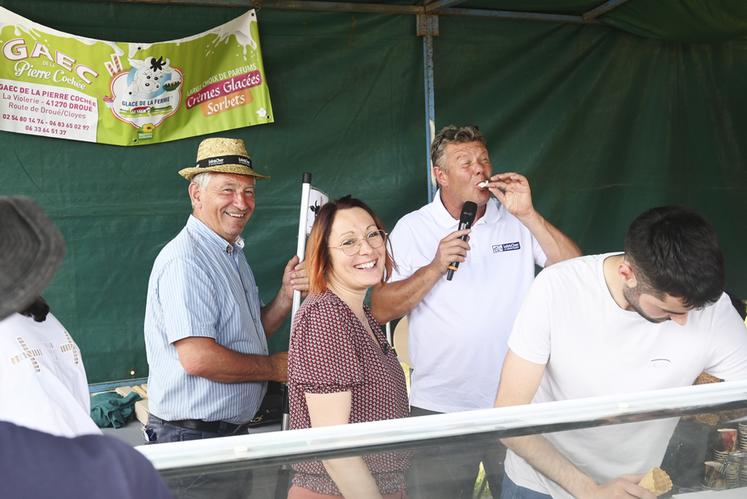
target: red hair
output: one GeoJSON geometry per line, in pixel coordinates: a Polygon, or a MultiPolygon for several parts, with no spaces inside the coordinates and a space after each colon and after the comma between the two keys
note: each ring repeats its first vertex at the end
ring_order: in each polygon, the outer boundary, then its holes
{"type": "MultiPolygon", "coordinates": [[[[376,226],[380,230],[385,231],[383,223],[379,218],[365,203],[349,195],[335,201],[329,202],[323,205],[317,214],[306,247],[306,268],[309,279],[309,293],[319,294],[327,291],[328,275],[331,269],[331,254],[329,244],[329,240],[333,223],[337,213],[340,210],[355,208],[361,208],[371,216],[376,226]]],[[[381,282],[385,282],[391,276],[394,263],[389,249],[385,243],[385,271],[381,282]]]]}

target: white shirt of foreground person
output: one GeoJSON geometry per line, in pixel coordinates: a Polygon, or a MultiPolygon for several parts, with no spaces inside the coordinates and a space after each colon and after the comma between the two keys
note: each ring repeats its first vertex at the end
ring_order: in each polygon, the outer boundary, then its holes
{"type": "MultiPolygon", "coordinates": [[[[610,254],[583,257],[559,263],[542,271],[535,280],[517,317],[509,342],[510,352],[533,363],[546,365],[543,377],[532,403],[689,386],[702,370],[725,380],[747,379],[747,330],[725,293],[716,303],[689,311],[686,324],[680,325],[671,320],[659,323],[648,322],[637,313],[620,309],[608,291],[603,274],[603,262],[610,254]]],[[[660,465],[678,419],[659,420],[545,434],[545,438],[578,468],[599,483],[605,483],[623,475],[646,473],[651,467],[660,465]]],[[[536,471],[524,460],[509,450],[506,460],[506,472],[511,480],[518,485],[559,498],[572,498],[570,494],[557,484],[536,471]]]]}
{"type": "Polygon", "coordinates": [[[0,322],[0,419],[47,433],[68,437],[85,434],[100,434],[101,431],[90,417],[90,397],[87,379],[79,348],[60,322],[50,312],[42,323],[16,312],[0,322]]]}
{"type": "MultiPolygon", "coordinates": [[[[534,277],[535,265],[544,266],[547,259],[538,242],[523,224],[492,197],[487,204],[485,215],[475,223],[469,236],[470,251],[451,281],[441,278],[408,315],[410,357],[414,368],[411,388],[410,405],[444,413],[491,407],[495,399],[502,362],[507,350],[506,341],[511,330],[512,322],[534,277]]],[[[402,281],[432,261],[434,250],[445,235],[456,230],[459,222],[451,216],[442,203],[440,190],[431,203],[404,216],[396,225],[390,237],[396,265],[390,282],[402,281]]]]}

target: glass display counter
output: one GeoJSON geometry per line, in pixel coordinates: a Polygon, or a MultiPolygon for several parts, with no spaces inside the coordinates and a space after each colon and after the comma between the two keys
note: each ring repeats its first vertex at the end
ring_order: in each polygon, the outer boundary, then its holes
{"type": "MultiPolygon", "coordinates": [[[[657,424],[667,432],[668,448],[654,450],[663,457],[660,465],[671,477],[674,486],[665,496],[685,499],[747,497],[747,424],[738,421],[747,415],[747,381],[705,385],[613,396],[574,400],[323,428],[253,434],[215,439],[141,446],[137,447],[159,470],[177,498],[206,497],[204,490],[210,490],[209,499],[236,497],[271,499],[286,497],[288,480],[298,464],[349,456],[371,456],[384,454],[399,456],[442,455],[455,465],[496,445],[499,438],[585,430],[592,439],[596,427],[621,428],[633,424],[657,424]]],[[[626,459],[615,449],[609,449],[616,460],[626,459]]],[[[489,492],[476,490],[475,497],[490,497],[489,492]]],[[[437,479],[449,480],[448,475],[437,479]]]]}

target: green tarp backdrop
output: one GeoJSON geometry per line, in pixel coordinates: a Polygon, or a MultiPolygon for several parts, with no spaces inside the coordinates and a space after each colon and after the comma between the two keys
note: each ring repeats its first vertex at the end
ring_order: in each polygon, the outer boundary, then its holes
{"type": "MultiPolygon", "coordinates": [[[[687,23],[651,24],[651,19],[668,19],[667,13],[631,0],[600,26],[442,16],[434,47],[436,128],[452,123],[478,124],[486,136],[495,170],[516,170],[529,176],[537,208],[590,253],[620,249],[625,228],[635,215],[652,206],[670,203],[689,205],[705,214],[716,226],[727,254],[728,288],[747,298],[747,264],[743,257],[747,236],[747,4],[727,2],[727,23],[700,2],[683,2],[709,11],[710,22],[684,29],[687,23]]],[[[229,131],[218,135],[244,138],[258,170],[273,177],[258,186],[256,211],[245,232],[246,252],[266,302],[276,293],[284,263],[295,251],[301,173],[312,171],[315,185],[334,197],[350,193],[367,201],[391,227],[401,215],[427,202],[424,136],[423,48],[415,33],[415,16],[258,10],[259,31],[276,123],[229,131]]],[[[91,382],[146,376],[147,371],[142,330],[148,274],[156,254],[182,227],[190,211],[185,182],[176,171],[194,162],[199,137],[131,149],[2,132],[0,136],[0,194],[25,194],[38,200],[63,232],[68,246],[65,262],[45,294],[54,312],[81,346],[91,382]]],[[[0,0],[0,5],[34,21],[70,33],[110,40],[146,42],[174,39],[198,33],[243,14],[248,8],[65,1],[0,0]]],[[[582,12],[600,2],[521,2],[523,10],[545,10],[566,3],[566,12],[582,12]]],[[[274,351],[287,347],[287,326],[270,343],[274,351]]],[[[502,8],[518,2],[493,2],[502,8]]],[[[678,2],[647,2],[670,6],[678,2]]],[[[508,291],[496,283],[496,293],[508,291]]]]}

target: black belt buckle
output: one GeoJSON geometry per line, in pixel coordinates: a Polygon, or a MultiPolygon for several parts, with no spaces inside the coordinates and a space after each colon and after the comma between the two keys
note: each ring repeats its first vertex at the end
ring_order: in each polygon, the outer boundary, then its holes
{"type": "Polygon", "coordinates": [[[219,433],[219,422],[210,422],[193,419],[184,420],[164,421],[165,423],[191,430],[209,433],[219,433]]]}
{"type": "Polygon", "coordinates": [[[233,435],[240,434],[242,429],[246,430],[249,427],[245,424],[237,424],[220,421],[205,421],[197,419],[191,419],[168,421],[151,415],[155,420],[163,424],[168,424],[186,429],[208,433],[228,435],[233,435]]]}

